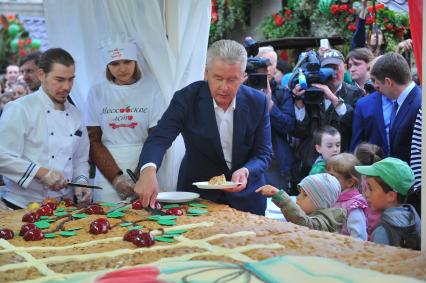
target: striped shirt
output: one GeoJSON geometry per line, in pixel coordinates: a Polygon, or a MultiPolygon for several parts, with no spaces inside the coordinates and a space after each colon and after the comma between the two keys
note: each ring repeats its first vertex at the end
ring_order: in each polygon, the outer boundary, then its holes
{"type": "Polygon", "coordinates": [[[420,108],[418,112],[413,130],[412,138],[411,151],[410,165],[414,173],[415,179],[414,188],[417,189],[421,187],[421,151],[422,143],[421,145],[422,135],[422,108],[420,108]]]}

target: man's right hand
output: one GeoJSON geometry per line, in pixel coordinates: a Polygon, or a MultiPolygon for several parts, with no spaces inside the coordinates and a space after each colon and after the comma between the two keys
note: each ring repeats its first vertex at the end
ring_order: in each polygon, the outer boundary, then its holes
{"type": "Polygon", "coordinates": [[[44,185],[53,190],[59,190],[66,187],[68,182],[65,178],[63,174],[61,172],[54,170],[50,170],[40,178],[40,182],[44,185]]]}
{"type": "Polygon", "coordinates": [[[305,92],[305,90],[303,89],[301,89],[300,84],[296,84],[292,91],[295,97],[300,97],[300,98],[301,99],[295,99],[295,104],[298,109],[300,109],[304,107],[304,103],[302,99],[301,98],[304,94],[305,92]]]}
{"type": "Polygon", "coordinates": [[[150,166],[145,168],[141,171],[140,176],[134,188],[134,190],[139,196],[142,202],[143,207],[148,207],[155,208],[155,205],[159,189],[158,183],[156,175],[156,168],[150,166]]]}

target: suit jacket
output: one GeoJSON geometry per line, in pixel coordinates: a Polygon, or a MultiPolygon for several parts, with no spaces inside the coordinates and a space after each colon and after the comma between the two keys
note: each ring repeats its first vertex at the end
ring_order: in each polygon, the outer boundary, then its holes
{"type": "Polygon", "coordinates": [[[393,122],[392,127],[390,130],[390,156],[398,158],[410,164],[411,146],[413,129],[415,124],[416,118],[418,111],[421,106],[421,100],[422,92],[421,88],[416,85],[408,95],[401,106],[400,106],[396,116],[393,122]]]}
{"type": "Polygon", "coordinates": [[[382,107],[381,94],[379,92],[375,92],[359,100],[355,109],[353,125],[353,132],[350,149],[352,152],[360,142],[364,141],[381,146],[386,156],[387,155],[398,158],[409,163],[410,161],[410,154],[412,134],[418,109],[421,107],[421,87],[415,86],[405,99],[404,103],[400,106],[390,131],[390,153],[388,153],[388,149],[382,107]]]}
{"type": "Polygon", "coordinates": [[[258,91],[243,85],[239,88],[236,98],[236,107],[234,111],[232,165],[232,169],[228,168],[224,158],[214,110],[213,100],[208,85],[207,81],[197,81],[176,92],[168,108],[158,123],[154,131],[150,134],[143,147],[139,163],[139,167],[151,161],[159,168],[165,152],[170,146],[178,134],[182,134],[186,149],[180,168],[177,187],[177,191],[190,191],[199,193],[201,197],[216,202],[227,204],[236,209],[263,215],[266,208],[266,198],[253,191],[259,187],[265,184],[264,173],[270,163],[272,151],[271,147],[271,132],[267,99],[265,95],[258,91]],[[211,177],[224,174],[229,181],[233,172],[245,166],[249,171],[247,187],[239,193],[229,193],[219,190],[207,190],[199,189],[192,185],[193,182],[208,181],[211,177]]]}
{"type": "Polygon", "coordinates": [[[271,88],[272,90],[272,99],[274,104],[269,114],[270,115],[271,129],[271,135],[274,154],[278,162],[281,174],[286,174],[291,170],[294,161],[293,148],[289,145],[288,136],[293,130],[295,126],[295,121],[294,102],[292,97],[289,92],[284,91],[284,89],[279,89],[275,81],[272,80],[271,88]]]}
{"type": "Polygon", "coordinates": [[[386,156],[388,155],[388,149],[384,119],[382,108],[382,94],[376,91],[358,100],[354,111],[353,122],[352,135],[350,147],[350,152],[353,152],[358,144],[362,142],[367,142],[381,147],[386,156]]]}

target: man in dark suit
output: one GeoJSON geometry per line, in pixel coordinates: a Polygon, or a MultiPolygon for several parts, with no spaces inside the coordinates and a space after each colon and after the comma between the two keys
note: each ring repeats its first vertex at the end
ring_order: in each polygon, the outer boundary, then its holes
{"type": "Polygon", "coordinates": [[[263,215],[266,208],[266,199],[254,190],[265,184],[264,173],[271,161],[271,132],[268,107],[268,98],[262,93],[246,86],[242,85],[247,59],[247,52],[241,44],[230,40],[220,40],[211,45],[208,51],[205,75],[206,81],[195,82],[176,92],[168,108],[145,143],[140,158],[141,173],[135,188],[141,199],[144,206],[154,207],[158,191],[156,171],[160,166],[164,155],[178,134],[182,134],[185,143],[186,151],[180,167],[177,187],[177,191],[190,191],[199,193],[201,197],[215,202],[227,204],[237,209],[263,215]],[[241,184],[227,190],[202,190],[193,186],[192,182],[203,181],[224,173],[227,179],[241,184]]]}
{"type": "MultiPolygon", "coordinates": [[[[387,53],[377,60],[371,71],[371,77],[377,91],[381,93],[393,103],[390,116],[389,135],[389,156],[398,158],[410,164],[410,154],[412,135],[418,109],[421,107],[421,89],[412,81],[410,69],[404,57],[397,53],[387,53]]],[[[364,105],[359,107],[370,107],[369,119],[375,119],[379,124],[374,127],[379,130],[371,132],[376,132],[375,135],[380,136],[378,144],[381,147],[383,143],[383,119],[379,116],[384,114],[381,110],[381,101],[376,93],[371,100],[371,105],[364,105]],[[376,112],[374,116],[372,112],[376,112]]],[[[369,137],[369,141],[374,143],[373,137],[369,137]]]]}

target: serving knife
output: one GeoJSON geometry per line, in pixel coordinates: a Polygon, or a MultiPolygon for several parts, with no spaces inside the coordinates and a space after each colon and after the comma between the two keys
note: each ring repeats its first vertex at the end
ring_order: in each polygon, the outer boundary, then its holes
{"type": "Polygon", "coordinates": [[[77,187],[81,187],[95,189],[104,189],[101,187],[93,185],[89,185],[77,183],[73,183],[69,182],[68,185],[69,186],[77,187]]]}

